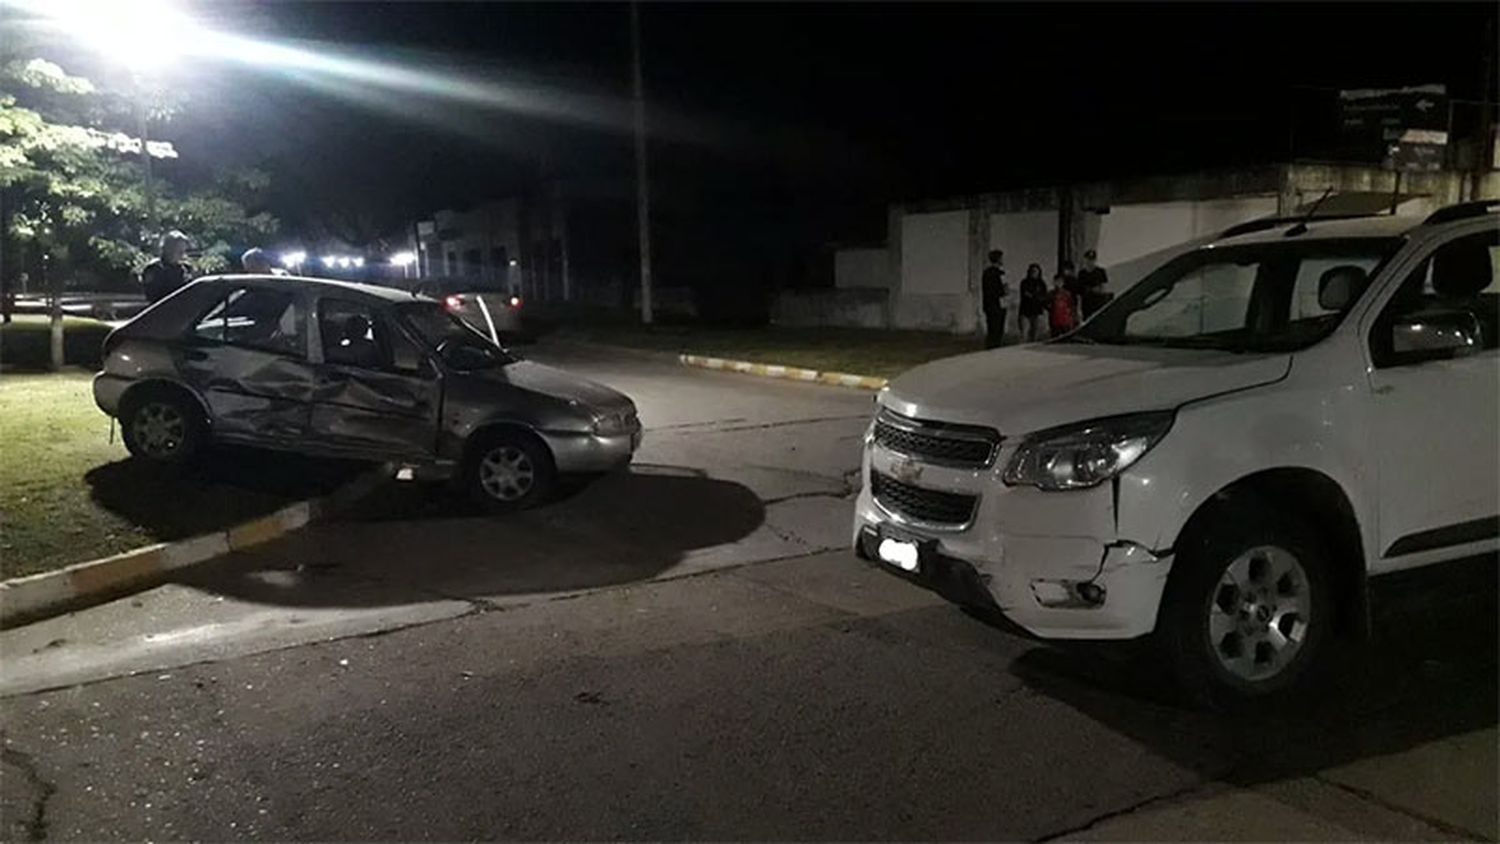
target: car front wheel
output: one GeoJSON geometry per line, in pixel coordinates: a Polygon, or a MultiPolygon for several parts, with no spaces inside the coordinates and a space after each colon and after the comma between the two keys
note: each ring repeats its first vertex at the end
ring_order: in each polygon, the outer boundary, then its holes
{"type": "Polygon", "coordinates": [[[555,471],[550,453],[545,446],[532,435],[520,432],[505,432],[486,436],[471,449],[465,475],[470,497],[486,509],[495,512],[506,512],[530,508],[545,501],[552,490],[555,480],[555,471]]]}
{"type": "Polygon", "coordinates": [[[1206,525],[1180,549],[1163,608],[1163,639],[1187,694],[1211,705],[1234,706],[1283,697],[1309,682],[1330,636],[1334,622],[1327,575],[1327,557],[1315,535],[1299,521],[1256,507],[1237,508],[1206,525]]]}

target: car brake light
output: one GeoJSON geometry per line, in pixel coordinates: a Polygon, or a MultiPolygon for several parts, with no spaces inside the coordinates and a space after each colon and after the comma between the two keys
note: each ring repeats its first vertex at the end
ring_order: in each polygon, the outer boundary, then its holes
{"type": "Polygon", "coordinates": [[[508,301],[509,308],[515,309],[519,308],[522,303],[520,296],[512,295],[508,301]]]}
{"type": "Polygon", "coordinates": [[[463,306],[464,301],[461,295],[454,294],[447,296],[444,300],[446,307],[450,309],[457,309],[463,306]]]}

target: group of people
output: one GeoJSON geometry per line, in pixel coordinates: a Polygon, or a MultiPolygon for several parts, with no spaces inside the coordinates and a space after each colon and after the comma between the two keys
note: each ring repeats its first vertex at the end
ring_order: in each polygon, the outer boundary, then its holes
{"type": "MultiPolygon", "coordinates": [[[[1097,253],[1091,249],[1084,253],[1081,269],[1076,270],[1072,261],[1062,261],[1049,289],[1040,264],[1032,263],[1020,284],[1018,309],[1020,334],[1025,343],[1042,339],[1044,321],[1050,336],[1057,337],[1072,331],[1112,297],[1105,290],[1108,282],[1107,271],[1097,265],[1097,253]]],[[[1005,279],[1003,250],[994,250],[988,253],[989,264],[982,274],[981,295],[986,328],[986,349],[1003,345],[1010,289],[1005,279]]]]}
{"type": "MultiPolygon", "coordinates": [[[[153,303],[169,295],[193,279],[192,268],[186,262],[190,239],[180,231],[173,230],[164,235],[160,244],[159,257],[148,263],[141,271],[141,283],[148,302],[153,303]]],[[[241,257],[241,272],[248,274],[265,275],[284,274],[283,270],[276,267],[269,253],[257,247],[247,250],[241,257]]]]}

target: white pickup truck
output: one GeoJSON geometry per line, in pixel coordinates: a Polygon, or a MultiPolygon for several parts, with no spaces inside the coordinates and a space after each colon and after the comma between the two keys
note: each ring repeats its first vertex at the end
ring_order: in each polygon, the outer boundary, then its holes
{"type": "Polygon", "coordinates": [[[1500,274],[1500,202],[1447,207],[1422,221],[1394,216],[1322,221],[1266,220],[1234,227],[1212,242],[1177,256],[1122,294],[1072,334],[1052,341],[941,360],[904,373],[880,393],[866,442],[852,541],[859,556],[964,603],[993,612],[1042,639],[1115,640],[1151,637],[1187,686],[1216,700],[1256,698],[1287,691],[1307,677],[1333,637],[1366,630],[1370,584],[1393,573],[1455,560],[1492,566],[1500,547],[1500,274]]]}

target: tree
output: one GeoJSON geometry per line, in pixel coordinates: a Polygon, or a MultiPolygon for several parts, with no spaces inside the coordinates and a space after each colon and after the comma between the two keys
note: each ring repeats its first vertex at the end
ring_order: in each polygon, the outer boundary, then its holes
{"type": "MultiPolygon", "coordinates": [[[[0,219],[10,246],[26,246],[31,264],[50,254],[53,272],[81,278],[122,279],[134,274],[149,258],[159,233],[152,224],[184,230],[202,249],[197,262],[202,272],[224,269],[235,247],[273,234],[278,224],[269,214],[246,214],[244,202],[266,186],[266,177],[257,173],[222,175],[209,186],[187,191],[166,177],[155,181],[155,221],[147,220],[147,194],[139,156],[148,154],[167,162],[177,155],[169,143],[153,142],[148,145],[120,128],[133,108],[118,94],[99,90],[87,79],[71,75],[52,62],[35,58],[11,60],[0,66],[0,219]]],[[[12,258],[0,271],[13,275],[21,265],[12,258]]]]}

